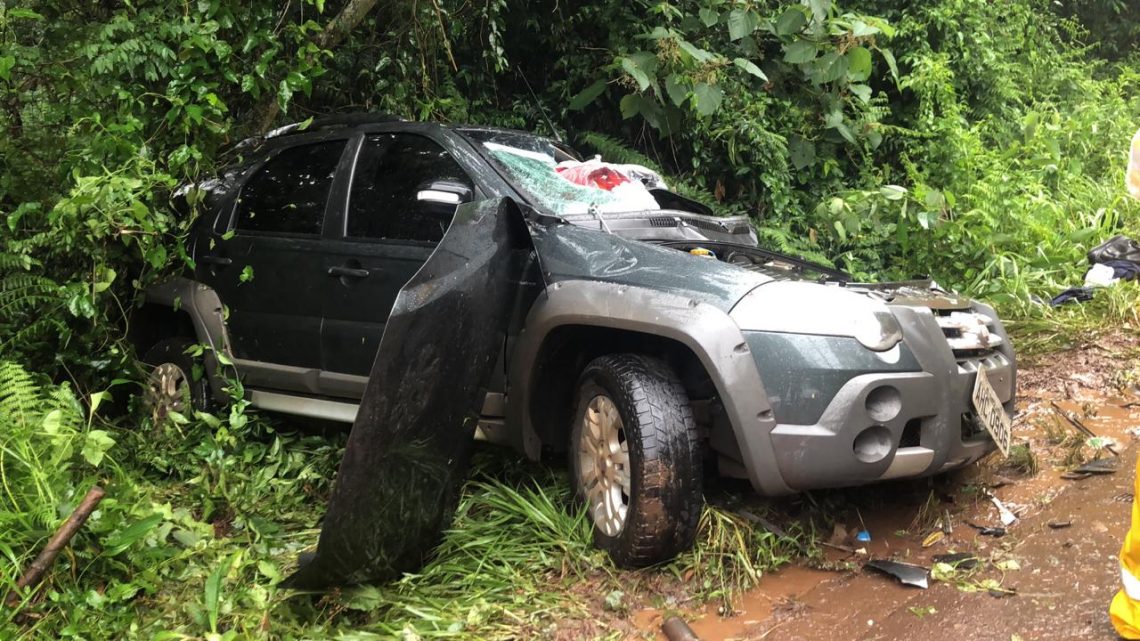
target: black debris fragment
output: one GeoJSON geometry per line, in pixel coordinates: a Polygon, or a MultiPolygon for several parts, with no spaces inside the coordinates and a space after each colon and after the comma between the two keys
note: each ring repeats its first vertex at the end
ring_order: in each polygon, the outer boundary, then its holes
{"type": "Polygon", "coordinates": [[[1049,521],[1047,524],[1048,527],[1055,530],[1060,529],[1068,528],[1072,526],[1072,520],[1066,520],[1064,521],[1049,521]]]}
{"type": "Polygon", "coordinates": [[[980,562],[979,558],[971,553],[963,552],[961,553],[954,553],[934,555],[933,560],[937,563],[943,563],[951,565],[957,569],[968,570],[976,568],[980,562]]]}
{"type": "Polygon", "coordinates": [[[996,527],[982,526],[971,522],[967,522],[968,525],[978,531],[981,536],[991,536],[997,538],[1003,537],[1008,533],[1005,527],[996,527]]]}
{"type": "Polygon", "coordinates": [[[1101,459],[1088,462],[1072,471],[1082,474],[1090,474],[1103,475],[1116,473],[1117,470],[1116,459],[1101,459]]]}
{"type": "Polygon", "coordinates": [[[906,585],[910,585],[924,589],[928,588],[929,569],[921,566],[893,561],[885,559],[875,559],[868,562],[865,567],[893,576],[906,585]]]}

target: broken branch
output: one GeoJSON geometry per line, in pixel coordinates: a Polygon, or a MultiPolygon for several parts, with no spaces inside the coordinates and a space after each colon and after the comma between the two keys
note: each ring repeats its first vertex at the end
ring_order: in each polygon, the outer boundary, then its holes
{"type": "Polygon", "coordinates": [[[100,486],[94,486],[87,494],[17,581],[14,589],[9,592],[5,600],[5,607],[15,608],[20,602],[20,591],[38,584],[57,557],[84,523],[105,495],[105,491],[100,486]]]}

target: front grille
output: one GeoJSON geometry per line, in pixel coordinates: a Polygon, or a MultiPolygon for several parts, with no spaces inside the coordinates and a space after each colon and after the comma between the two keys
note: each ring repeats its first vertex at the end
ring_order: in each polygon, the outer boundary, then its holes
{"type": "Polygon", "coordinates": [[[983,369],[988,370],[1003,367],[1010,365],[1009,359],[1002,353],[993,349],[988,353],[983,355],[959,357],[956,356],[959,373],[973,373],[983,369]]]}
{"type": "Polygon", "coordinates": [[[949,310],[934,310],[936,319],[960,367],[963,361],[975,361],[1000,354],[997,349],[1004,341],[1002,337],[994,332],[994,321],[987,316],[971,311],[949,310]]]}

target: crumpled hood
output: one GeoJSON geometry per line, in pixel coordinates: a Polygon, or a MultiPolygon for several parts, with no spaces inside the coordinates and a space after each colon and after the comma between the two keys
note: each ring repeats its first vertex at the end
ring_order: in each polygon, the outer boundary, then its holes
{"type": "Polygon", "coordinates": [[[748,291],[773,280],[771,276],[725,263],[712,258],[695,256],[679,250],[568,224],[552,224],[532,227],[532,235],[543,271],[544,280],[549,283],[567,280],[586,280],[610,282],[665,291],[678,295],[685,295],[728,312],[748,291]]]}

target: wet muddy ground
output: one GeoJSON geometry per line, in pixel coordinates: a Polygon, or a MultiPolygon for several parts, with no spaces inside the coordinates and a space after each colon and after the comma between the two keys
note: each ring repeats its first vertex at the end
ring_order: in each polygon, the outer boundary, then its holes
{"type": "MultiPolygon", "coordinates": [[[[808,501],[837,511],[825,558],[814,563],[828,570],[794,564],[764,577],[757,587],[735,599],[732,616],[721,616],[718,603],[680,612],[702,640],[895,639],[953,640],[1116,639],[1107,618],[1107,606],[1118,585],[1117,551],[1128,527],[1137,447],[1133,447],[1140,422],[1140,397],[1134,393],[1140,341],[1113,335],[1022,367],[1019,383],[1019,411],[1014,423],[1014,441],[1022,446],[1008,460],[996,455],[968,469],[939,479],[903,482],[817,494],[808,501]],[[976,568],[941,566],[925,591],[862,567],[871,558],[888,558],[934,568],[934,555],[967,552],[979,559],[976,568]],[[984,536],[968,524],[1001,527],[998,510],[987,496],[992,494],[1019,516],[1000,538],[984,536]],[[1111,460],[1118,472],[1066,479],[1080,463],[1095,459],[1111,460]],[[1088,440],[1063,413],[1108,442],[1120,455],[1114,456],[1100,442],[1088,440]],[[873,538],[869,544],[854,541],[854,534],[865,526],[873,538]],[[862,548],[855,554],[839,548],[862,548]]],[[[642,606],[610,629],[621,629],[626,637],[659,638],[663,612],[642,606]]]]}

